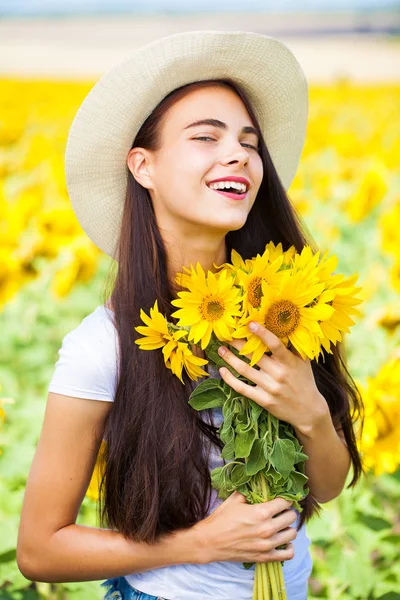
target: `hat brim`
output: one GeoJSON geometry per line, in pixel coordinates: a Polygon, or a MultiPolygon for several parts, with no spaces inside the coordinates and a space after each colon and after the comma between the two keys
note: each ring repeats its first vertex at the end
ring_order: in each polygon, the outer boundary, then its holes
{"type": "Polygon", "coordinates": [[[161,100],[174,89],[189,83],[208,79],[229,78],[238,83],[248,96],[260,125],[263,136],[276,170],[287,191],[297,170],[305,139],[308,113],[308,89],[306,77],[295,56],[282,41],[258,33],[238,31],[205,31],[185,32],[159,39],[138,49],[102,76],[89,92],[77,112],[70,129],[65,154],[66,183],[73,208],[83,229],[96,245],[111,257],[115,259],[125,197],[128,173],[126,158],[137,133],[145,120],[161,100]]]}

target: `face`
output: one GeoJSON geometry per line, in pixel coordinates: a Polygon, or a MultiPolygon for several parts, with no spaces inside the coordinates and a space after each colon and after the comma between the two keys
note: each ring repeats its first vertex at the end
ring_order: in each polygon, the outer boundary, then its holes
{"type": "Polygon", "coordinates": [[[263,177],[263,164],[257,149],[259,140],[249,115],[243,102],[232,90],[217,86],[193,90],[173,105],[164,116],[161,134],[161,148],[154,152],[141,148],[133,148],[128,155],[128,166],[139,183],[148,189],[153,203],[158,224],[161,229],[179,231],[184,235],[197,235],[203,231],[209,234],[213,232],[225,234],[229,231],[240,229],[244,224],[253,205],[263,177]],[[239,177],[248,180],[247,193],[232,198],[211,188],[209,184],[216,179],[228,179],[232,177],[239,177]],[[210,119],[221,123],[191,125],[196,121],[210,119]]]}

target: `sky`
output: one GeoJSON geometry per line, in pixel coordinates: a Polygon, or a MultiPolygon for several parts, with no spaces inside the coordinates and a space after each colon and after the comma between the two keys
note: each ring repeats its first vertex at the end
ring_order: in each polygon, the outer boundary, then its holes
{"type": "Polygon", "coordinates": [[[37,16],[70,14],[134,12],[142,13],[159,11],[172,13],[181,12],[212,11],[236,11],[243,10],[245,3],[245,10],[254,11],[258,10],[274,12],[312,12],[369,10],[377,9],[381,10],[399,8],[400,0],[301,0],[245,0],[183,0],[44,0],[0,0],[0,17],[15,16],[37,16]]]}

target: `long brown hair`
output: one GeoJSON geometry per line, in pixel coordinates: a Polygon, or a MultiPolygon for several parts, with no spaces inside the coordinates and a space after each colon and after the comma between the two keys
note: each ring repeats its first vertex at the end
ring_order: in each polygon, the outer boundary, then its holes
{"type": "MultiPolygon", "coordinates": [[[[187,402],[194,383],[184,374],[185,386],[166,368],[160,351],[143,351],[133,342],[138,336],[133,327],[142,324],[139,315],[140,307],[147,312],[157,298],[161,312],[169,317],[173,309],[170,303],[177,291],[167,277],[167,260],[166,249],[158,228],[149,193],[129,172],[118,251],[118,267],[111,295],[115,323],[119,336],[118,379],[113,407],[108,416],[103,437],[106,443],[104,476],[101,483],[99,509],[100,522],[118,530],[132,540],[154,542],[160,534],[191,526],[205,517],[210,506],[211,484],[208,462],[211,444],[223,447],[215,427],[204,420],[187,402]]],[[[276,172],[251,105],[242,89],[229,79],[195,82],[178,88],[166,96],[144,122],[132,145],[154,151],[160,148],[161,120],[172,105],[192,89],[219,84],[236,92],[245,105],[259,136],[264,175],[257,197],[243,228],[227,233],[225,240],[228,260],[233,248],[244,258],[250,258],[264,251],[267,242],[282,243],[284,251],[293,245],[299,253],[307,243],[317,252],[314,242],[307,238],[299,218],[276,172]]],[[[339,343],[317,363],[312,360],[312,368],[318,389],[327,401],[334,424],[342,427],[353,465],[353,478],[348,487],[354,486],[363,471],[353,426],[356,421],[363,423],[362,401],[355,383],[346,368],[342,347],[339,343]]],[[[303,511],[300,517],[299,528],[321,507],[310,494],[302,502],[303,511]]],[[[212,410],[205,412],[212,418],[212,410]]]]}

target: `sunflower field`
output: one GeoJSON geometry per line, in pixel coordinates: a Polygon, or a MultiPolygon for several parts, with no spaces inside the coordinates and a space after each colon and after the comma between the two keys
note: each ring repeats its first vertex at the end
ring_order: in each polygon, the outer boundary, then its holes
{"type": "MultiPolygon", "coordinates": [[[[310,86],[310,110],[306,142],[297,174],[288,192],[309,234],[323,252],[335,253],[339,260],[338,271],[347,275],[358,272],[362,314],[345,339],[348,367],[361,392],[366,410],[363,434],[359,443],[367,473],[354,489],[345,489],[337,499],[322,505],[322,513],[307,524],[314,566],[309,582],[310,600],[400,600],[400,329],[400,112],[400,85],[357,85],[343,79],[330,86],[310,86]]],[[[0,84],[0,517],[0,599],[29,600],[44,598],[57,600],[102,598],[100,582],[54,584],[29,582],[20,572],[16,563],[17,534],[26,480],[40,434],[47,396],[47,391],[63,336],[102,303],[102,291],[111,260],[97,249],[82,230],[70,206],[65,181],[63,160],[68,130],[79,105],[95,82],[1,79],[0,84]]],[[[101,453],[76,522],[95,527],[98,478],[101,467],[101,453]]]]}

